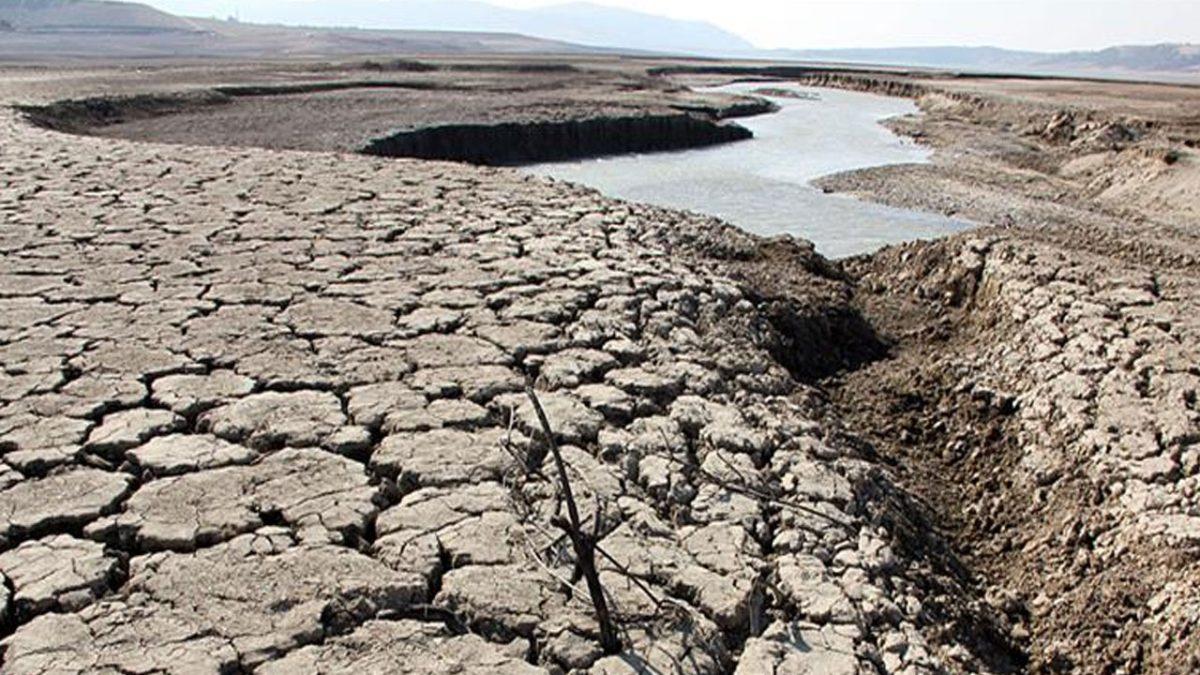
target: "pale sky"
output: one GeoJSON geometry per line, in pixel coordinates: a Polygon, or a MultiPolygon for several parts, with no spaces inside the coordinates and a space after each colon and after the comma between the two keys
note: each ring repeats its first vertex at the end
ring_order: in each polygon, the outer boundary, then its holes
{"type": "MultiPolygon", "coordinates": [[[[617,6],[678,18],[706,20],[738,34],[762,48],[793,48],[882,47],[948,45],[989,46],[1046,51],[1101,48],[1121,44],[1150,44],[1164,42],[1200,42],[1200,0],[675,0],[597,0],[597,4],[617,6]]],[[[230,7],[248,8],[263,0],[148,0],[150,4],[178,13],[201,15],[229,12],[230,7]]],[[[494,4],[517,8],[559,4],[553,0],[489,0],[494,4]]],[[[293,2],[328,2],[336,5],[337,0],[287,0],[293,2]]]]}
{"type": "MultiPolygon", "coordinates": [[[[989,45],[1009,48],[1053,51],[1101,48],[1118,44],[1148,44],[1164,42],[1200,42],[1200,0],[800,0],[602,0],[606,4],[682,18],[707,20],[736,33],[763,48],[813,48],[955,45],[989,45]]],[[[518,7],[538,6],[555,3],[536,0],[497,0],[494,4],[518,7]]]]}

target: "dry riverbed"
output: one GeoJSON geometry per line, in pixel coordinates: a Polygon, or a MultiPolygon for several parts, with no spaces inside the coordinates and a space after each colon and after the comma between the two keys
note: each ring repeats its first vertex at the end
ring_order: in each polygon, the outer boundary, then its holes
{"type": "Polygon", "coordinates": [[[660,111],[718,123],[747,103],[696,96],[638,63],[598,60],[561,68],[416,67],[410,64],[193,66],[6,73],[7,105],[35,106],[34,122],[99,138],[40,128],[11,107],[0,113],[0,354],[0,479],[5,672],[303,672],[322,667],[403,672],[1182,672],[1199,667],[1200,436],[1196,408],[1198,354],[1193,127],[1184,114],[1192,89],[1077,91],[1073,83],[1054,101],[1028,84],[907,79],[823,81],[917,97],[926,115],[894,124],[937,148],[933,166],[878,169],[829,179],[826,185],[893,203],[959,212],[994,227],[832,265],[801,242],[757,239],[710,219],[608,199],[582,188],[471,165],[342,154],[395,125],[433,123],[570,122],[622,101],[624,118],[660,111]],[[533,382],[568,466],[575,495],[601,550],[598,567],[620,629],[621,653],[602,653],[594,611],[557,522],[564,506],[525,385],[533,382]],[[314,82],[371,80],[340,98],[314,82]],[[345,110],[367,111],[338,127],[345,110]]]}
{"type": "Polygon", "coordinates": [[[1193,115],[1200,93],[1195,88],[1092,82],[900,80],[878,77],[836,79],[828,84],[915,96],[923,114],[890,122],[894,128],[936,148],[932,165],[887,167],[828,177],[820,185],[896,205],[963,215],[993,228],[939,242],[904,246],[847,263],[858,284],[857,302],[878,330],[896,339],[893,357],[829,382],[839,416],[899,464],[907,485],[931,503],[957,549],[994,587],[994,596],[1018,624],[1037,671],[1184,672],[1200,668],[1200,567],[1197,556],[1200,539],[1200,433],[1195,394],[1200,381],[1197,263],[1200,217],[1200,130],[1193,115]]]}

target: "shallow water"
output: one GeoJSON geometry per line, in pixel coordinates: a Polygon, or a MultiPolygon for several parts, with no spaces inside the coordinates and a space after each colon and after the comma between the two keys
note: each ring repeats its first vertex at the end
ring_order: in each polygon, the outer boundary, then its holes
{"type": "Polygon", "coordinates": [[[836,172],[879,165],[928,161],[929,151],[888,131],[878,122],[887,117],[917,112],[910,100],[830,89],[816,89],[770,83],[741,83],[711,90],[746,94],[763,87],[784,88],[817,98],[813,100],[769,96],[782,108],[776,113],[740,119],[738,123],[754,131],[755,139],[702,149],[532,165],[525,170],[594,187],[611,196],[718,216],[753,233],[768,235],[787,233],[813,241],[819,251],[828,256],[839,257],[868,252],[890,243],[936,237],[970,227],[970,223],[937,215],[874,204],[844,196],[826,194],[808,184],[813,179],[836,172]]]}

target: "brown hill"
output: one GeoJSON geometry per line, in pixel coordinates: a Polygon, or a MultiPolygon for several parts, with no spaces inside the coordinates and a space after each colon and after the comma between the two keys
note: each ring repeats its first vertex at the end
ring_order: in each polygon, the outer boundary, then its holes
{"type": "Polygon", "coordinates": [[[194,32],[202,30],[193,21],[161,11],[144,4],[103,0],[0,0],[0,20],[7,22],[17,31],[56,32],[76,31],[95,32],[194,32]]]}
{"type": "Polygon", "coordinates": [[[0,0],[0,27],[6,34],[0,45],[0,61],[30,61],[96,59],[215,57],[240,58],[351,55],[356,54],[524,54],[547,53],[566,54],[599,53],[607,50],[507,33],[407,30],[368,30],[348,28],[304,28],[178,17],[142,4],[101,0],[0,0]],[[6,22],[12,29],[3,29],[6,22]]]}

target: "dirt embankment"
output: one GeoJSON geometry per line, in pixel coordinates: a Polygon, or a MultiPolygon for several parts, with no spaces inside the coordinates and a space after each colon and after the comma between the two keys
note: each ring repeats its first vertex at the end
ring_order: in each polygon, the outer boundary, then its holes
{"type": "Polygon", "coordinates": [[[902,205],[960,213],[997,227],[939,242],[906,245],[848,262],[863,315],[896,344],[892,356],[828,382],[834,416],[861,433],[907,477],[901,482],[932,504],[941,526],[972,569],[986,579],[992,604],[1004,610],[1014,636],[1025,644],[1033,672],[1193,672],[1200,666],[1200,414],[1198,407],[1200,344],[1195,218],[1200,201],[1190,120],[1098,106],[998,96],[994,91],[940,90],[924,82],[913,87],[869,78],[820,79],[820,84],[916,96],[924,114],[892,124],[938,149],[929,167],[894,167],[829,178],[823,185],[902,205]]]}
{"type": "Polygon", "coordinates": [[[937,513],[939,526],[990,588],[989,597],[1011,620],[1012,634],[1025,643],[1034,672],[1190,672],[1200,666],[1200,592],[1200,516],[1196,488],[1200,466],[1197,417],[1197,279],[1121,264],[1118,258],[1095,256],[1000,233],[897,248],[848,264],[859,283],[858,304],[874,326],[897,341],[892,356],[827,383],[833,399],[832,415],[862,434],[898,467],[902,484],[922,496],[937,513]]]}
{"type": "Polygon", "coordinates": [[[42,127],[66,132],[191,144],[220,144],[308,150],[336,150],[383,156],[458,161],[488,165],[506,165],[637,152],[673,150],[752,138],[750,130],[727,120],[776,110],[768,100],[756,97],[699,94],[647,78],[585,72],[573,67],[506,68],[504,64],[468,68],[472,81],[460,82],[464,64],[432,65],[415,62],[385,65],[368,62],[336,79],[316,68],[302,81],[222,85],[184,92],[82,98],[21,107],[30,120],[42,127]],[[280,118],[294,121],[292,126],[278,124],[280,118]]]}
{"type": "Polygon", "coordinates": [[[574,120],[489,124],[444,125],[399,132],[372,140],[359,151],[371,155],[457,161],[485,165],[514,165],[545,161],[574,159],[625,153],[663,151],[699,147],[751,138],[754,134],[744,127],[686,113],[658,115],[642,115],[574,120]]]}
{"type": "MultiPolygon", "coordinates": [[[[644,114],[609,115],[578,119],[432,125],[396,131],[369,140],[352,150],[367,155],[467,162],[482,165],[509,165],[600,156],[625,153],[675,150],[743,140],[754,136],[746,127],[718,120],[763,111],[767,107],[751,102],[737,102],[728,109],[720,108],[644,114]]],[[[203,113],[203,109],[230,105],[236,97],[310,93],[386,87],[323,87],[309,92],[295,86],[278,93],[247,93],[231,89],[189,94],[119,98],[82,99],[23,108],[31,120],[43,128],[86,134],[114,126],[154,120],[162,116],[203,113]]]]}
{"type": "Polygon", "coordinates": [[[1197,263],[1200,190],[1192,90],[1145,85],[981,80],[894,74],[781,71],[768,73],[812,86],[829,86],[916,99],[922,114],[888,121],[890,127],[934,148],[933,163],[868,169],[821,179],[820,186],[899,206],[964,216],[989,227],[942,241],[908,244],[844,263],[855,289],[850,303],[890,347],[887,357],[860,362],[823,382],[829,423],[858,435],[895,467],[901,483],[931,507],[933,522],[980,580],[1006,631],[1029,657],[1029,672],[1190,673],[1200,668],[1200,417],[1196,404],[1200,380],[1200,277],[1197,263]]]}

